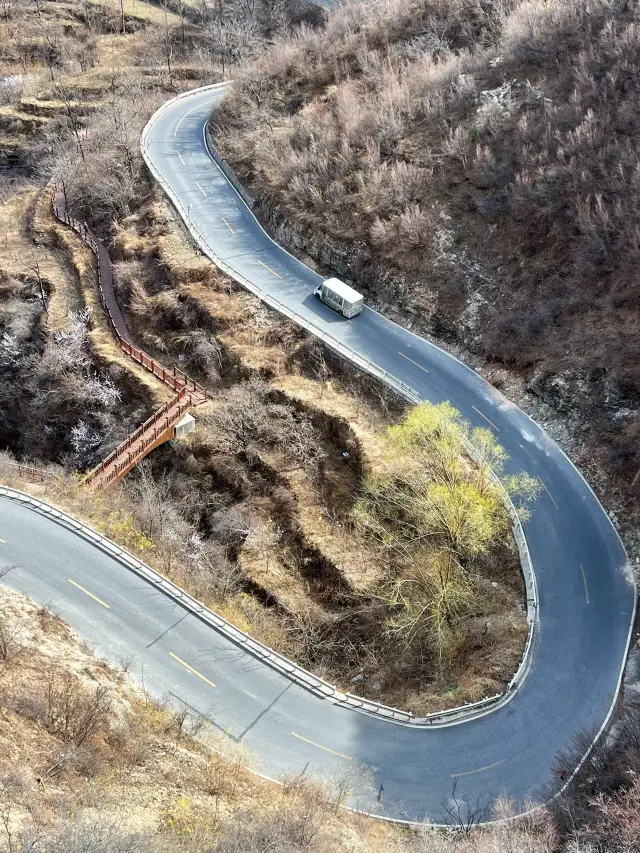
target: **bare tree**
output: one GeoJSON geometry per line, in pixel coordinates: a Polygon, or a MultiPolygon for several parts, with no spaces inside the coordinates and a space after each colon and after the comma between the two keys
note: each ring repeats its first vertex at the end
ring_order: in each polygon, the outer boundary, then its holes
{"type": "Polygon", "coordinates": [[[241,76],[238,82],[241,89],[255,106],[259,111],[263,106],[264,102],[267,95],[270,91],[270,82],[268,77],[264,72],[257,68],[251,68],[241,76]]]}
{"type": "Polygon", "coordinates": [[[44,726],[64,741],[78,747],[108,724],[111,701],[109,688],[99,685],[92,689],[85,687],[74,674],[66,672],[59,673],[54,671],[47,676],[43,689],[43,702],[40,714],[44,726]]]}
{"type": "Polygon", "coordinates": [[[181,42],[184,48],[186,39],[185,34],[185,18],[188,7],[184,0],[176,0],[177,12],[179,16],[180,20],[181,42]]]}
{"type": "Polygon", "coordinates": [[[442,806],[447,817],[446,822],[467,837],[475,827],[489,819],[491,815],[490,798],[485,794],[480,794],[473,797],[466,795],[459,795],[458,790],[458,780],[454,779],[452,786],[451,795],[442,802],[442,806]]]}
{"type": "Polygon", "coordinates": [[[282,529],[276,525],[266,524],[261,522],[251,527],[245,541],[243,551],[250,553],[252,552],[264,561],[266,572],[269,568],[269,559],[272,553],[275,551],[282,539],[283,533],[282,529]]]}
{"type": "Polygon", "coordinates": [[[225,77],[228,66],[235,66],[247,61],[255,55],[261,42],[261,37],[257,25],[253,19],[243,20],[237,18],[227,19],[220,15],[204,27],[210,54],[220,65],[223,78],[225,77]]]}
{"type": "Polygon", "coordinates": [[[44,256],[39,249],[33,249],[28,255],[26,261],[26,265],[29,272],[33,274],[39,289],[39,294],[44,312],[48,315],[48,310],[45,286],[45,279],[42,273],[42,263],[44,256]]]}
{"type": "Polygon", "coordinates": [[[0,802],[0,821],[6,837],[7,847],[7,853],[16,853],[22,848],[19,840],[16,836],[16,828],[12,813],[16,804],[11,800],[0,802]]]}
{"type": "Polygon", "coordinates": [[[174,53],[173,28],[170,23],[168,11],[168,5],[167,0],[162,0],[162,6],[164,14],[162,27],[158,37],[158,46],[161,54],[167,66],[169,80],[170,84],[173,80],[172,61],[174,53]]]}
{"type": "Polygon", "coordinates": [[[138,504],[138,510],[137,517],[142,526],[145,533],[151,540],[162,537],[166,531],[172,516],[170,500],[171,482],[168,476],[164,472],[158,480],[154,478],[151,463],[147,460],[137,466],[137,477],[135,481],[131,481],[131,488],[135,493],[138,504]]]}
{"type": "Polygon", "coordinates": [[[86,163],[85,152],[81,132],[84,128],[80,119],[78,105],[71,91],[65,87],[59,85],[55,87],[55,96],[64,104],[70,129],[76,141],[77,150],[79,153],[83,162],[86,163]]]}
{"type": "MultiPolygon", "coordinates": [[[[51,82],[55,82],[54,69],[58,65],[62,49],[62,38],[57,29],[41,24],[39,28],[42,41],[39,53],[49,71],[51,82]]],[[[38,6],[38,14],[41,13],[38,6]]]]}

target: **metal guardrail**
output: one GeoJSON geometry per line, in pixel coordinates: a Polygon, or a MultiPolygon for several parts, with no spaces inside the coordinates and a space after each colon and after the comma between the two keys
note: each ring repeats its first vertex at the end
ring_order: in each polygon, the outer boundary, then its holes
{"type": "MultiPolygon", "coordinates": [[[[527,615],[529,631],[521,664],[503,693],[455,708],[417,718],[412,714],[340,691],[269,649],[262,658],[273,664],[276,660],[287,661],[278,666],[295,680],[308,685],[311,678],[316,680],[320,694],[354,708],[400,722],[423,726],[451,724],[483,714],[490,709],[495,710],[510,700],[526,678],[531,665],[531,652],[536,632],[538,617],[538,600],[536,580],[527,543],[517,511],[499,479],[492,474],[493,482],[500,488],[511,519],[524,577],[527,599],[527,615]]],[[[363,357],[250,281],[219,257],[203,238],[176,194],[165,181],[149,155],[147,143],[150,130],[160,116],[180,100],[228,86],[227,82],[184,92],[164,103],[150,119],[142,133],[140,143],[141,153],[150,171],[172,202],[199,248],[218,268],[247,290],[257,296],[265,303],[301,326],[349,361],[382,381],[412,403],[423,402],[414,389],[370,360],[363,357]]],[[[470,457],[477,460],[473,447],[465,439],[465,444],[470,457]]],[[[218,160],[212,153],[212,146],[208,145],[213,160],[218,160]]]]}
{"type": "Polygon", "coordinates": [[[33,508],[81,536],[107,553],[141,577],[171,597],[208,625],[223,634],[234,643],[294,680],[301,686],[324,698],[328,698],[337,704],[349,705],[363,711],[373,710],[391,719],[403,721],[411,717],[407,713],[390,707],[380,706],[367,700],[341,693],[332,685],[300,667],[248,635],[214,612],[186,592],[125,550],[64,511],[21,491],[0,485],[0,495],[33,508]]]}
{"type": "Polygon", "coordinates": [[[255,203],[255,201],[240,181],[235,173],[224,158],[220,155],[210,143],[208,125],[205,131],[207,135],[207,141],[209,152],[216,163],[227,179],[247,206],[252,209],[255,203]]]}
{"type": "Polygon", "coordinates": [[[208,625],[221,633],[235,644],[282,673],[309,691],[336,704],[396,722],[420,726],[434,726],[443,719],[448,722],[454,714],[468,718],[472,709],[476,715],[495,703],[497,697],[490,697],[479,702],[416,719],[411,713],[340,691],[333,685],[313,674],[256,640],[210,609],[172,582],[119,546],[64,511],[21,491],[0,485],[0,495],[32,507],[81,536],[113,557],[141,577],[174,599],[208,625]]]}

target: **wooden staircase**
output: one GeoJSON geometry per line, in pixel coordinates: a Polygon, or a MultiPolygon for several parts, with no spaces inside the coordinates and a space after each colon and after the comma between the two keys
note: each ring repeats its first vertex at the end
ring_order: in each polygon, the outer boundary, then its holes
{"type": "Polygon", "coordinates": [[[94,469],[88,473],[84,480],[84,484],[92,484],[99,488],[105,488],[118,482],[156,447],[174,437],[176,425],[187,411],[205,400],[184,387],[172,400],[167,403],[133,433],[94,469]]]}
{"type": "Polygon", "coordinates": [[[176,426],[188,410],[206,401],[208,395],[205,388],[177,368],[166,368],[134,345],[122,313],[115,297],[110,257],[105,246],[85,223],[81,223],[68,215],[64,194],[55,186],[52,195],[52,211],[57,219],[75,231],[95,255],[97,263],[97,278],[101,301],[116,340],[124,352],[163,382],[176,391],[176,395],[133,433],[95,468],[86,475],[83,482],[102,489],[117,483],[156,447],[174,437],[176,426]]]}

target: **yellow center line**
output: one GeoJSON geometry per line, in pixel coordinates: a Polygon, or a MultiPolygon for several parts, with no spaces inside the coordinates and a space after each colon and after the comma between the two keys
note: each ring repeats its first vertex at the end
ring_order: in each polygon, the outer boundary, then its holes
{"type": "Polygon", "coordinates": [[[476,407],[472,405],[472,407],[477,414],[481,417],[488,423],[498,432],[500,432],[500,429],[485,415],[478,409],[476,407]]]}
{"type": "Polygon", "coordinates": [[[87,595],[93,599],[107,609],[110,609],[110,606],[101,599],[96,596],[90,592],[85,588],[76,582],[70,579],[68,579],[70,583],[82,591],[87,595]]]}
{"type": "Polygon", "coordinates": [[[6,540],[2,538],[0,538],[0,543],[5,544],[6,544],[6,540]]]}
{"type": "Polygon", "coordinates": [[[549,491],[546,485],[540,477],[538,477],[538,479],[542,486],[545,492],[546,492],[553,504],[557,511],[559,509],[558,506],[553,497],[549,491]]]}
{"type": "Polygon", "coordinates": [[[185,162],[181,154],[181,152],[178,152],[178,156],[182,164],[186,166],[185,162]]]}
{"type": "Polygon", "coordinates": [[[235,232],[233,228],[230,225],[224,216],[221,217],[223,221],[232,234],[235,234],[235,232]]]}
{"type": "Polygon", "coordinates": [[[278,278],[282,280],[282,276],[280,276],[277,272],[260,260],[259,263],[262,265],[274,275],[278,278]]]}
{"type": "Polygon", "coordinates": [[[183,665],[187,669],[192,673],[204,681],[211,686],[215,688],[215,684],[187,663],[176,655],[170,651],[170,656],[183,665]]]}
{"type": "Polygon", "coordinates": [[[196,184],[202,193],[206,198],[207,194],[202,187],[197,181],[196,184]]]}
{"type": "Polygon", "coordinates": [[[399,352],[400,355],[407,360],[425,372],[429,372],[428,370],[418,363],[401,352],[399,352]]]}
{"type": "Polygon", "coordinates": [[[177,133],[181,125],[184,120],[193,110],[197,109],[199,105],[196,105],[188,110],[180,119],[176,127],[174,132],[174,136],[177,136],[177,133]]]}
{"type": "Polygon", "coordinates": [[[584,568],[581,564],[580,567],[583,579],[585,591],[586,601],[587,606],[590,602],[589,594],[586,576],[584,568]]]}
{"type": "Polygon", "coordinates": [[[314,746],[325,751],[342,758],[348,760],[353,760],[353,756],[346,755],[321,745],[298,734],[294,732],[290,733],[298,739],[314,746]]]}
{"type": "Polygon", "coordinates": [[[496,767],[500,765],[506,761],[506,759],[503,759],[492,764],[484,766],[480,768],[474,770],[450,774],[452,778],[454,778],[472,775],[489,770],[496,767]]]}

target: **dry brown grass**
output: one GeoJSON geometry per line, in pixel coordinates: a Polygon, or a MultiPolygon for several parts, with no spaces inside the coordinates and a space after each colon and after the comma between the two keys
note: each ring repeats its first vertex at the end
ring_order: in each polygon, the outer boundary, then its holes
{"type": "MultiPolygon", "coordinates": [[[[180,22],[179,16],[170,10],[168,3],[166,10],[160,7],[160,3],[152,3],[147,0],[124,0],[124,11],[126,16],[160,26],[164,26],[166,22],[171,26],[178,26],[180,22]]],[[[111,11],[119,17],[121,11],[120,0],[92,0],[96,5],[105,7],[111,11]]]]}

